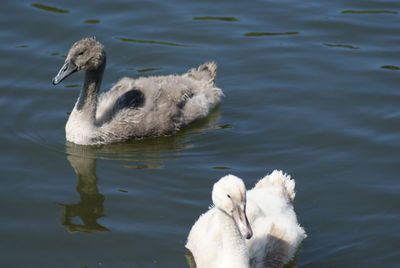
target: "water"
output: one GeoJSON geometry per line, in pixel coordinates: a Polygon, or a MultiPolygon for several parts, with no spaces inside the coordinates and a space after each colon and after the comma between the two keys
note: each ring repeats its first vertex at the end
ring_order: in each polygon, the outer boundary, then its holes
{"type": "Polygon", "coordinates": [[[309,236],[304,242],[292,267],[400,267],[400,182],[400,144],[399,79],[400,5],[398,1],[239,1],[95,1],[73,1],[3,1],[1,10],[0,81],[0,164],[1,168],[0,207],[0,258],[3,267],[186,267],[184,243],[191,226],[209,204],[212,184],[224,174],[233,173],[243,178],[249,187],[272,169],[282,169],[295,177],[297,193],[295,206],[299,219],[309,236]],[[208,60],[215,60],[219,66],[217,83],[226,93],[222,103],[208,118],[172,136],[92,148],[65,143],[64,125],[78,95],[82,74],[71,76],[62,86],[52,87],[51,80],[60,67],[71,43],[85,36],[96,36],[106,47],[109,59],[102,88],[107,89],[122,76],[160,75],[183,72],[208,60]]]}

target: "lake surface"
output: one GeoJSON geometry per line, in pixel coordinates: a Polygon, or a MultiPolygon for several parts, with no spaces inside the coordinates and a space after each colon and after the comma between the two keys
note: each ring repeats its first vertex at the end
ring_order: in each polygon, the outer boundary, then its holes
{"type": "Polygon", "coordinates": [[[82,267],[187,267],[184,246],[188,232],[197,218],[211,203],[212,184],[225,174],[231,173],[243,178],[248,187],[275,169],[285,170],[296,180],[295,212],[308,234],[291,267],[400,267],[400,261],[400,2],[391,0],[376,1],[296,1],[292,0],[252,1],[123,1],[41,1],[3,1],[0,13],[0,115],[0,175],[0,261],[2,267],[82,267]],[[64,125],[79,93],[83,75],[77,73],[55,88],[51,83],[72,43],[86,36],[95,36],[106,46],[108,61],[102,90],[110,88],[119,78],[180,73],[211,59],[218,63],[218,85],[225,93],[222,103],[208,117],[172,136],[148,139],[113,145],[93,147],[78,146],[65,142],[64,125]]]}

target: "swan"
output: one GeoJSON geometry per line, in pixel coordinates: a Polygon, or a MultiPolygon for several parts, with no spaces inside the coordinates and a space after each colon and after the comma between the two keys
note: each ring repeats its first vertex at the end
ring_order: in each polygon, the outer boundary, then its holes
{"type": "Polygon", "coordinates": [[[304,230],[299,224],[293,206],[295,181],[281,171],[275,170],[257,183],[254,188],[246,192],[243,181],[234,175],[229,175],[222,178],[215,184],[212,193],[212,199],[215,206],[199,217],[193,226],[188,236],[186,247],[193,254],[197,267],[246,267],[259,268],[263,267],[274,268],[281,267],[292,259],[301,242],[307,236],[304,230]],[[244,208],[241,221],[236,219],[230,211],[236,207],[244,208]]]}
{"type": "Polygon", "coordinates": [[[108,91],[99,95],[99,91],[106,63],[106,54],[103,45],[94,38],[83,38],[72,45],[66,58],[65,62],[53,80],[55,86],[67,77],[78,71],[85,70],[84,84],[77,101],[69,117],[65,128],[67,140],[76,144],[85,145],[102,144],[125,141],[131,139],[152,136],[159,136],[171,134],[195,120],[206,116],[213,107],[218,103],[223,93],[214,83],[217,67],[214,62],[207,62],[181,75],[142,77],[135,79],[125,77],[121,79],[108,91]]]}
{"type": "Polygon", "coordinates": [[[186,246],[185,247],[190,250],[193,255],[198,268],[229,268],[244,268],[249,267],[249,257],[244,238],[249,239],[252,235],[252,231],[245,212],[246,206],[246,189],[242,180],[232,175],[227,175],[214,184],[212,192],[212,200],[215,206],[208,210],[205,214],[201,215],[192,228],[189,234],[186,246]]]}

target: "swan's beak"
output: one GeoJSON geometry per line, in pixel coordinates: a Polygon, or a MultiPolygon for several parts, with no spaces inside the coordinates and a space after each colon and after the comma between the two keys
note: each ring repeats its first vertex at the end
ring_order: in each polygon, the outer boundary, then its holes
{"type": "Polygon", "coordinates": [[[246,239],[250,239],[252,237],[253,233],[245,212],[245,209],[243,209],[239,206],[236,206],[235,210],[234,210],[232,215],[234,220],[235,221],[242,236],[246,238],[246,239]]]}
{"type": "Polygon", "coordinates": [[[59,83],[67,77],[73,73],[77,71],[77,67],[72,60],[67,60],[62,67],[58,73],[54,78],[52,82],[53,82],[53,85],[57,85],[59,83]]]}

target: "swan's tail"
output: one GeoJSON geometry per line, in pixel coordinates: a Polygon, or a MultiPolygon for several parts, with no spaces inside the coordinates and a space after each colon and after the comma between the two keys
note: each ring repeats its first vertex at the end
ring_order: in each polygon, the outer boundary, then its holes
{"type": "Polygon", "coordinates": [[[189,76],[197,80],[205,80],[209,81],[214,82],[217,72],[217,66],[215,62],[206,62],[202,64],[196,69],[192,69],[188,72],[189,76]]]}
{"type": "Polygon", "coordinates": [[[279,170],[274,170],[271,174],[267,175],[262,179],[255,184],[255,189],[260,188],[271,186],[281,186],[284,191],[287,195],[291,201],[293,201],[295,197],[295,183],[294,179],[291,179],[290,175],[286,174],[279,170]]]}

